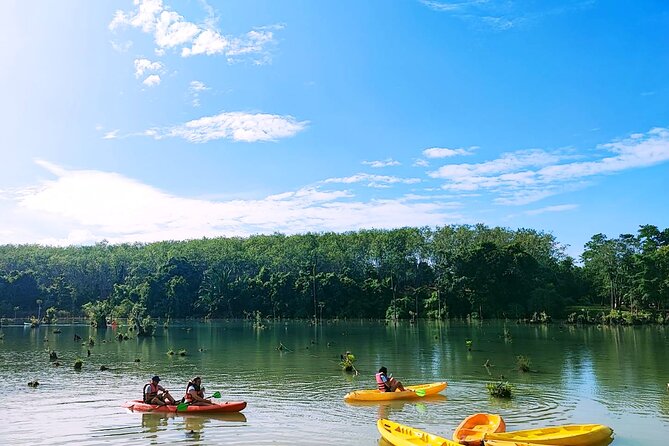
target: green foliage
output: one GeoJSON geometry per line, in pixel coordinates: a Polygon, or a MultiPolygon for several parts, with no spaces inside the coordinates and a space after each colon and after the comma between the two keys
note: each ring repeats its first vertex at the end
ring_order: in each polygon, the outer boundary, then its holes
{"type": "MultiPolygon", "coordinates": [[[[624,234],[614,240],[597,233],[585,247],[582,268],[564,254],[564,248],[552,235],[529,229],[513,230],[482,225],[455,225],[435,228],[406,228],[336,233],[279,234],[139,244],[77,246],[63,248],[28,245],[0,246],[0,314],[24,319],[46,307],[48,322],[54,316],[52,308],[71,316],[85,314],[94,326],[105,327],[106,321],[127,317],[129,329],[145,336],[153,332],[145,318],[239,318],[259,311],[273,321],[283,318],[421,318],[440,319],[448,317],[484,319],[494,317],[524,319],[542,322],[576,313],[572,320],[579,319],[578,309],[563,313],[565,306],[599,304],[613,310],[630,311],[616,324],[666,320],[662,310],[669,307],[669,231],[646,225],[635,235],[624,234]]],[[[602,315],[591,313],[579,318],[586,323],[602,315]]]]}
{"type": "Polygon", "coordinates": [[[83,362],[81,358],[77,358],[75,361],[73,366],[75,370],[81,370],[83,366],[83,362]]]}
{"type": "Polygon", "coordinates": [[[504,380],[501,380],[497,382],[490,382],[486,383],[486,387],[490,395],[494,397],[501,398],[512,398],[513,386],[509,382],[504,380]]]}
{"type": "Polygon", "coordinates": [[[518,370],[524,372],[529,372],[530,370],[531,363],[530,358],[526,357],[522,355],[520,355],[516,357],[517,361],[518,362],[516,362],[518,370]]]}

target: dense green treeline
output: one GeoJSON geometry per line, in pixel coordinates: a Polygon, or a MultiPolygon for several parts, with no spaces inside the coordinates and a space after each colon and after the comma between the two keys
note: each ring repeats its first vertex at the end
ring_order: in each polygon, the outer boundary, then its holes
{"type": "Polygon", "coordinates": [[[313,233],[289,236],[280,234],[139,244],[81,246],[60,248],[31,245],[0,245],[0,317],[41,315],[42,309],[51,309],[47,316],[87,314],[99,324],[110,318],[127,318],[244,317],[260,312],[264,316],[276,318],[435,318],[471,316],[524,318],[542,312],[553,317],[566,317],[567,306],[607,303],[612,309],[661,310],[669,304],[669,232],[649,225],[641,227],[637,235],[622,235],[615,240],[598,233],[585,247],[582,266],[576,265],[552,235],[529,229],[514,230],[464,225],[435,228],[408,228],[337,233],[313,233]]]}

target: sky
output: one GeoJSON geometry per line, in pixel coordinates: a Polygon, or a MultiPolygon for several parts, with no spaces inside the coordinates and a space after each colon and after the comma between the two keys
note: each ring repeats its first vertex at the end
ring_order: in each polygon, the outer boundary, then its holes
{"type": "Polygon", "coordinates": [[[669,226],[669,5],[664,1],[615,2],[592,0],[420,0],[384,1],[232,0],[70,0],[53,4],[35,0],[5,0],[0,18],[0,51],[0,244],[84,245],[252,235],[471,224],[534,229],[550,233],[576,258],[592,235],[636,233],[640,225],[669,226]]]}

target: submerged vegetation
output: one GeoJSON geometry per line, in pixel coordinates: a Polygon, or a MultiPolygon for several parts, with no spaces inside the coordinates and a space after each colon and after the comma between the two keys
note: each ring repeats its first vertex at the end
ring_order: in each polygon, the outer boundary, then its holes
{"type": "Polygon", "coordinates": [[[486,387],[490,395],[494,397],[501,398],[511,398],[512,396],[513,386],[507,381],[500,377],[500,380],[496,382],[490,382],[486,383],[486,387]]]}
{"type": "Polygon", "coordinates": [[[520,355],[516,357],[517,361],[518,362],[516,362],[518,370],[522,372],[529,372],[530,370],[531,362],[529,358],[522,355],[520,355]]]}
{"type": "Polygon", "coordinates": [[[265,322],[281,318],[322,319],[347,318],[373,318],[380,319],[505,318],[545,324],[555,317],[574,323],[622,324],[669,323],[669,230],[647,225],[640,228],[637,235],[624,234],[614,240],[598,233],[586,244],[581,266],[564,253],[564,248],[552,235],[533,230],[464,225],[435,228],[408,228],[337,233],[315,233],[287,236],[281,234],[152,243],[111,245],[105,242],[94,245],[62,248],[31,245],[0,245],[0,316],[27,319],[36,313],[40,324],[84,314],[98,328],[123,318],[137,337],[154,335],[157,318],[247,318],[263,329],[265,322]],[[596,305],[604,309],[596,313],[587,309],[596,305]]]}

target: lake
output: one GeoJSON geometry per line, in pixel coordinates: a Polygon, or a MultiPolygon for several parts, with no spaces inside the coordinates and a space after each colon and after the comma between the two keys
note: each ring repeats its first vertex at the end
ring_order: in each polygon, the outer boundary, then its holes
{"type": "Polygon", "coordinates": [[[471,324],[460,322],[387,325],[374,321],[325,322],[315,327],[305,322],[266,323],[265,329],[255,329],[249,322],[223,321],[209,323],[173,324],[168,328],[158,328],[154,337],[119,342],[116,338],[126,327],[99,330],[86,326],[61,325],[40,327],[2,326],[4,337],[0,342],[0,387],[5,398],[0,438],[7,444],[132,444],[351,445],[386,445],[376,428],[376,419],[383,417],[450,438],[454,428],[465,417],[476,412],[501,413],[509,430],[573,423],[603,423],[615,429],[614,446],[669,444],[669,340],[669,328],[655,326],[633,327],[574,327],[557,324],[532,326],[496,321],[471,324]],[[208,393],[220,390],[223,401],[246,400],[249,406],[240,414],[212,416],[171,416],[131,413],[120,406],[127,400],[140,398],[143,385],[155,374],[160,375],[162,385],[181,397],[188,379],[199,374],[208,393]],[[413,401],[372,404],[348,404],[342,397],[351,390],[376,387],[373,374],[383,365],[406,385],[448,380],[449,385],[440,397],[428,397],[413,401]],[[514,397],[508,401],[490,397],[484,384],[502,375],[514,385],[514,397]],[[339,355],[347,349],[355,353],[359,375],[343,372],[338,365],[339,355]],[[517,371],[516,357],[521,354],[531,359],[531,372],[517,371]],[[51,365],[48,350],[56,350],[61,367],[51,365]],[[83,370],[75,371],[72,365],[78,356],[84,361],[83,370]],[[26,384],[34,379],[41,383],[34,389],[26,384]],[[187,356],[166,354],[186,349],[187,356]],[[91,337],[95,346],[81,345],[91,337]],[[473,340],[470,352],[465,340],[473,340]]]}

